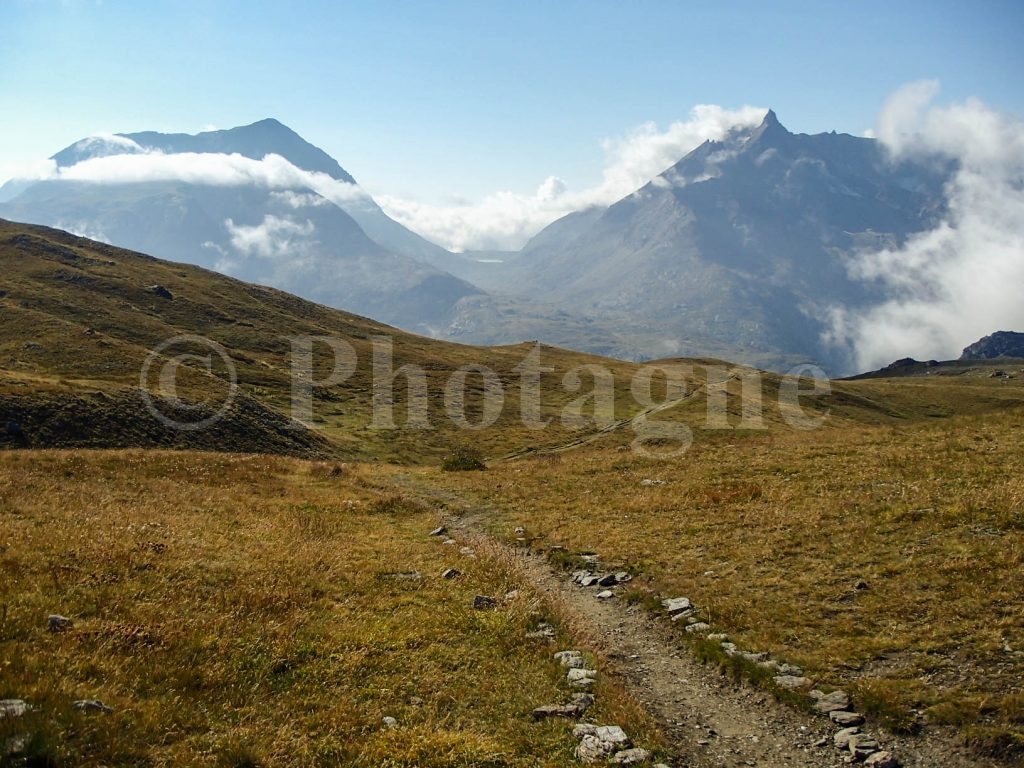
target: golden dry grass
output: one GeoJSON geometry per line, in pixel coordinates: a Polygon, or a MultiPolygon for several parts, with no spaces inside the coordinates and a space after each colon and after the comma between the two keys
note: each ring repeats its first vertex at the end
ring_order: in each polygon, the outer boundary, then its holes
{"type": "Polygon", "coordinates": [[[806,433],[704,434],[680,460],[643,459],[611,447],[493,464],[487,472],[442,476],[434,470],[416,470],[416,482],[445,487],[499,510],[492,525],[499,536],[522,524],[539,545],[561,544],[573,551],[596,551],[606,563],[628,566],[640,573],[631,596],[684,594],[693,598],[716,628],[727,631],[743,648],[766,651],[797,664],[822,683],[849,686],[858,704],[893,729],[913,729],[917,721],[950,724],[985,750],[1010,754],[1024,746],[1021,710],[1024,668],[1024,456],[1019,447],[1024,410],[891,427],[836,426],[806,433]],[[643,479],[662,480],[664,485],[642,486],[643,479]]]}
{"type": "MultiPolygon", "coordinates": [[[[223,454],[56,451],[0,453],[0,697],[25,698],[36,710],[24,719],[0,722],[1,737],[28,732],[33,753],[58,765],[347,765],[372,767],[567,766],[574,763],[569,722],[531,723],[532,708],[569,699],[549,647],[523,637],[542,617],[559,624],[557,616],[522,584],[513,559],[483,545],[472,559],[426,534],[438,521],[438,510],[373,489],[374,467],[223,454]],[[473,611],[474,594],[502,595],[514,588],[521,594],[496,611],[473,611]],[[116,709],[111,715],[72,712],[73,699],[98,698],[116,709]],[[76,624],[68,633],[48,633],[45,619],[50,612],[71,616],[76,624]],[[460,580],[443,580],[439,573],[451,565],[465,572],[460,580]],[[380,727],[385,714],[399,719],[397,731],[380,727]],[[411,570],[423,574],[419,581],[394,576],[411,570]]],[[[610,678],[601,678],[594,717],[622,725],[642,742],[657,746],[656,728],[610,678]]]]}

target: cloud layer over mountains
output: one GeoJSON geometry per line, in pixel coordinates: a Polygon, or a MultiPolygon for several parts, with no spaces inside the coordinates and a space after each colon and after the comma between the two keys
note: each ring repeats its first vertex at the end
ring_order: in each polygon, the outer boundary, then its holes
{"type": "Polygon", "coordinates": [[[569,213],[595,206],[607,206],[630,194],[663,172],[704,141],[722,139],[731,129],[755,127],[763,118],[766,108],[746,106],[734,111],[715,105],[698,105],[692,109],[688,120],[675,122],[662,131],[653,123],[642,124],[623,137],[602,141],[605,163],[600,183],[584,190],[572,191],[555,175],[544,180],[532,196],[503,190],[474,203],[450,206],[432,205],[386,195],[378,195],[377,200],[389,215],[411,229],[455,251],[488,249],[515,250],[548,224],[569,213]]]}
{"type": "Polygon", "coordinates": [[[947,186],[948,214],[935,229],[910,237],[902,248],[859,253],[848,265],[851,276],[882,285],[889,300],[864,310],[835,309],[830,336],[833,341],[848,347],[859,370],[874,369],[905,356],[941,359],[954,358],[969,343],[998,329],[1013,330],[1024,328],[1024,301],[1020,300],[1024,277],[1024,120],[994,110],[975,100],[941,107],[933,104],[940,87],[932,80],[906,85],[891,96],[879,117],[877,134],[896,159],[907,157],[919,160],[956,161],[959,168],[947,186]]]}

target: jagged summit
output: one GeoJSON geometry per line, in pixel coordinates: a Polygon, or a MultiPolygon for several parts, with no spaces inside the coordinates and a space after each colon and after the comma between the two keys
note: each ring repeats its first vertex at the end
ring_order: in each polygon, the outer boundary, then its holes
{"type": "Polygon", "coordinates": [[[774,110],[769,109],[760,125],[752,132],[746,144],[748,147],[781,144],[789,141],[793,135],[780,123],[774,110]]]}

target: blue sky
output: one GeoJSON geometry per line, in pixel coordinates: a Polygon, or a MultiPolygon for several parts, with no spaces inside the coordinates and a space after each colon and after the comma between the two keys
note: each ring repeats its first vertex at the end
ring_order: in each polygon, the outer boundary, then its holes
{"type": "Polygon", "coordinates": [[[571,187],[585,187],[601,178],[604,138],[621,136],[648,120],[663,125],[686,117],[695,103],[772,106],[790,130],[862,132],[871,126],[886,96],[906,81],[940,79],[944,101],[978,97],[992,107],[1023,114],[1024,2],[765,2],[732,4],[668,2],[405,2],[359,3],[155,2],[0,0],[0,171],[48,155],[79,138],[94,133],[150,129],[195,132],[207,126],[230,127],[273,115],[334,156],[370,190],[430,202],[478,199],[497,190],[532,192],[547,176],[558,175],[571,187]]]}

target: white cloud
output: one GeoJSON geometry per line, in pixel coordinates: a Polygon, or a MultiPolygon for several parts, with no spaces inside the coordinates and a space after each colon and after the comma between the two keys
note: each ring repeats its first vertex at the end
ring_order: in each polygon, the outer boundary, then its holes
{"type": "Polygon", "coordinates": [[[764,117],[766,109],[746,106],[733,111],[714,105],[698,105],[692,109],[688,120],[675,122],[663,131],[652,122],[639,126],[622,138],[604,140],[605,165],[600,182],[586,190],[570,191],[558,177],[548,177],[532,195],[505,191],[494,193],[477,202],[452,205],[432,205],[388,195],[378,195],[378,202],[389,215],[424,236],[454,250],[481,249],[515,249],[549,223],[571,212],[598,205],[608,205],[628,195],[655,178],[704,141],[722,139],[732,128],[757,126],[764,117]]]}
{"type": "MultiPolygon", "coordinates": [[[[22,180],[65,180],[98,183],[131,183],[161,181],[173,181],[218,186],[256,185],[271,189],[286,190],[307,189],[339,205],[368,197],[358,185],[339,181],[324,173],[302,170],[279,155],[269,154],[258,160],[235,154],[211,153],[179,153],[169,154],[153,150],[142,150],[136,143],[122,137],[100,136],[82,140],[75,145],[94,149],[97,142],[102,145],[101,151],[118,153],[89,158],[70,166],[60,168],[51,160],[16,169],[11,178],[22,180]]],[[[315,204],[313,195],[282,199],[293,207],[315,204]]]]}
{"type": "Polygon", "coordinates": [[[294,253],[298,244],[307,240],[316,230],[312,221],[300,222],[290,218],[267,214],[259,225],[236,225],[230,217],[224,222],[230,236],[232,245],[240,254],[270,259],[286,257],[294,253]]]}
{"type": "Polygon", "coordinates": [[[881,284],[891,298],[864,311],[834,310],[829,340],[847,347],[858,370],[874,369],[902,357],[946,359],[957,357],[964,346],[996,330],[1024,330],[1024,303],[1019,298],[1024,279],[1024,120],[989,108],[976,100],[945,106],[932,106],[939,86],[929,81],[905,86],[891,96],[879,117],[878,135],[897,158],[954,158],[960,167],[947,187],[949,210],[945,220],[934,229],[910,238],[904,247],[860,254],[850,265],[851,276],[881,284]]]}

